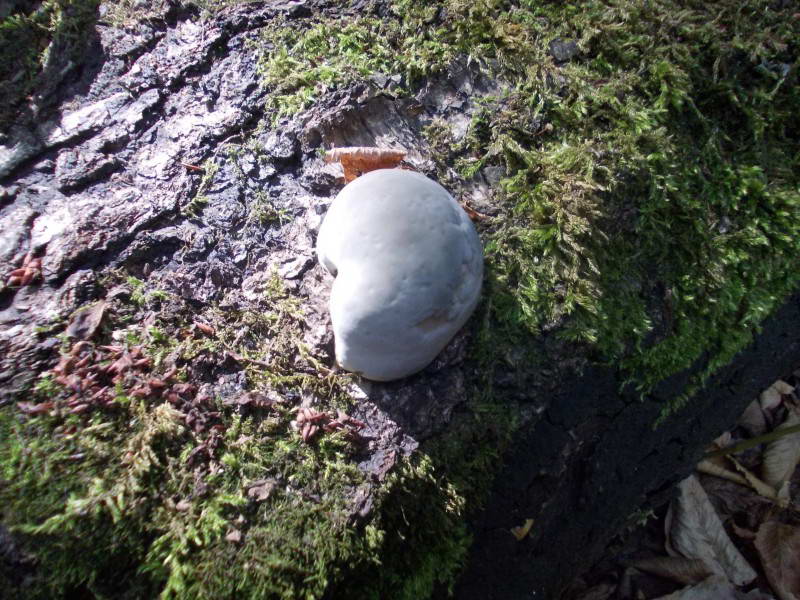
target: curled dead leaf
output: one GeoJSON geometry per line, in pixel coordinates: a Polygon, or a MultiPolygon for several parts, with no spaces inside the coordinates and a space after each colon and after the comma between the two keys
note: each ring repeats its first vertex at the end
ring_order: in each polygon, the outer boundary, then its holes
{"type": "Polygon", "coordinates": [[[512,528],[510,531],[518,541],[522,541],[526,537],[527,537],[534,523],[534,519],[526,519],[523,525],[516,527],[512,528]]]}
{"type": "Polygon", "coordinates": [[[726,576],[734,585],[744,585],[755,579],[756,573],[733,544],[727,534],[720,519],[703,488],[695,476],[690,476],[679,484],[679,497],[670,504],[671,519],[669,519],[668,540],[672,548],[686,558],[702,560],[714,573],[726,576]]]}
{"type": "Polygon", "coordinates": [[[794,387],[781,380],[778,380],[760,394],[759,399],[762,409],[766,411],[774,409],[781,403],[783,395],[787,395],[793,391],[794,387]]]}
{"type": "Polygon", "coordinates": [[[775,594],[782,600],[797,600],[800,596],[800,528],[795,527],[774,521],[766,521],[760,526],[755,540],[755,545],[762,563],[767,578],[775,594]]]}
{"type": "MultiPolygon", "coordinates": [[[[769,443],[765,449],[762,470],[763,479],[778,492],[784,483],[790,480],[800,459],[800,432],[794,432],[782,436],[769,443]]],[[[800,415],[796,409],[790,407],[784,423],[776,431],[784,430],[795,426],[800,425],[800,415]]]]}
{"type": "Polygon", "coordinates": [[[726,468],[710,460],[703,460],[697,464],[696,469],[698,472],[711,475],[737,483],[741,485],[748,485],[746,478],[738,474],[733,472],[726,468]]]}
{"type": "Polygon", "coordinates": [[[749,486],[761,496],[770,500],[780,503],[774,489],[758,477],[733,457],[729,457],[730,461],[743,476],[749,486]]]}
{"type": "Polygon", "coordinates": [[[97,330],[101,323],[108,304],[104,301],[100,301],[87,306],[80,308],[72,314],[68,325],[65,332],[68,336],[82,340],[87,340],[91,338],[97,330]]]}
{"type": "Polygon", "coordinates": [[[747,406],[739,420],[738,425],[742,427],[752,436],[758,436],[764,434],[767,429],[767,421],[759,401],[755,400],[747,406]]]}
{"type": "Polygon", "coordinates": [[[641,559],[623,562],[625,566],[630,566],[640,570],[684,584],[692,584],[701,582],[714,573],[702,560],[681,557],[661,556],[652,558],[641,559]]]}
{"type": "Polygon", "coordinates": [[[705,580],[697,584],[689,586],[665,596],[658,597],[654,600],[764,600],[772,600],[770,596],[766,595],[754,590],[746,594],[737,590],[735,586],[724,577],[719,575],[712,575],[705,580]]]}

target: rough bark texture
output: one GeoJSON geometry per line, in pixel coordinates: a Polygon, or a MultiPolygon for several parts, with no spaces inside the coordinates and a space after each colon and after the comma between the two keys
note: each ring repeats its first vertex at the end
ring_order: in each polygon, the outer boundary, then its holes
{"type": "MultiPolygon", "coordinates": [[[[115,295],[101,287],[101,275],[117,268],[146,281],[148,288],[170,291],[192,308],[216,304],[224,310],[260,310],[260,294],[270,273],[276,271],[288,289],[301,298],[305,316],[304,341],[313,353],[332,363],[332,340],[326,306],[331,280],[314,260],[313,245],[321,219],[341,183],[319,155],[319,148],[361,145],[400,145],[410,150],[408,161],[424,172],[433,173],[430,151],[419,132],[434,116],[463,129],[478,98],[491,92],[493,86],[467,67],[454,67],[449,77],[430,82],[416,97],[399,99],[384,90],[385,81],[340,92],[295,118],[271,127],[263,124],[263,91],[249,43],[263,25],[280,14],[289,19],[316,10],[333,10],[324,3],[292,2],[243,5],[206,22],[174,6],[162,19],[145,22],[128,31],[99,25],[84,64],[63,69],[57,90],[0,140],[0,273],[18,268],[27,253],[42,258],[42,279],[29,287],[0,290],[0,404],[11,402],[57,359],[57,341],[36,331],[95,299],[115,295]],[[230,148],[237,148],[233,160],[222,159],[230,148]]],[[[472,521],[476,541],[456,594],[458,598],[550,598],[595,557],[638,507],[661,503],[698,458],[707,442],[731,424],[757,391],[793,366],[799,352],[800,297],[794,297],[766,326],[756,342],[714,378],[687,409],[652,429],[665,401],[681,395],[687,378],[675,377],[642,402],[634,393],[621,393],[618,372],[590,365],[568,345],[549,335],[529,342],[547,357],[547,364],[534,370],[508,366],[495,374],[495,383],[513,405],[522,426],[484,511],[472,521]],[[533,517],[533,534],[519,543],[507,531],[533,517]]],[[[469,328],[422,374],[398,383],[354,386],[351,392],[370,441],[357,466],[372,477],[370,486],[354,491],[351,511],[357,520],[370,514],[374,496],[397,461],[446,430],[465,402],[475,365],[466,359],[469,328]]],[[[242,369],[229,363],[190,366],[209,394],[232,399],[248,388],[242,369]]],[[[488,172],[457,191],[481,212],[492,214],[488,172]]],[[[7,563],[24,564],[11,539],[0,529],[7,563]]],[[[303,407],[320,399],[293,399],[303,407]]]]}

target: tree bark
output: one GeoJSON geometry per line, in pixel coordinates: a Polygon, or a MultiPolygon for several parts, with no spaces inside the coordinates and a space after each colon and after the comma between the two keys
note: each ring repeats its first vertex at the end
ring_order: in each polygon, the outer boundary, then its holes
{"type": "MultiPolygon", "coordinates": [[[[418,170],[434,175],[433,150],[420,132],[436,118],[469,119],[444,105],[464,105],[496,91],[496,85],[465,63],[428,82],[414,97],[395,97],[385,82],[357,84],[328,94],[296,117],[270,122],[252,43],[266,23],[340,9],[326,2],[288,1],[238,5],[205,22],[193,11],[169,2],[165,14],[125,30],[101,24],[88,39],[85,64],[52,64],[46,93],[0,141],[0,275],[5,276],[36,256],[42,263],[34,285],[0,289],[0,409],[18,400],[57,359],[59,343],[48,331],[60,332],[74,310],[103,297],[113,304],[120,290],[104,288],[103,277],[119,272],[146,282],[146,290],[167,291],[198,315],[221,311],[264,311],[265,274],[275,273],[304,309],[302,341],[323,368],[310,374],[322,380],[332,367],[332,335],[326,310],[330,279],[315,260],[314,243],[320,220],[341,185],[318,151],[342,146],[398,144],[412,150],[411,162],[418,170]]],[[[666,502],[674,485],[690,471],[711,439],[728,428],[760,390],[793,368],[799,355],[800,295],[794,295],[764,326],[756,341],[709,381],[684,409],[653,428],[665,403],[682,395],[692,372],[671,377],[644,399],[622,385],[622,374],[611,367],[594,366],[554,336],[527,339],[548,357],[550,371],[523,372],[505,366],[493,376],[521,423],[482,511],[469,522],[474,538],[466,569],[457,583],[456,598],[556,598],[565,584],[590,565],[636,510],[666,502]],[[531,534],[518,542],[508,530],[533,518],[531,534]]],[[[348,518],[357,525],[372,517],[389,476],[425,442],[447,437],[480,374],[467,356],[471,332],[459,335],[424,373],[401,382],[348,387],[353,417],[365,423],[365,446],[354,462],[367,482],[352,493],[348,518]]],[[[241,356],[206,356],[181,367],[212,395],[234,404],[249,389],[241,356]]],[[[482,212],[493,212],[489,175],[464,183],[459,194],[482,212]]],[[[0,545],[6,565],[31,565],[1,528],[0,545]]],[[[327,398],[308,397],[293,389],[282,401],[328,409],[327,398]]],[[[402,551],[420,554],[429,550],[409,544],[402,551]]],[[[413,509],[424,512],[429,499],[420,497],[413,509]]],[[[349,8],[356,15],[363,2],[349,8]]]]}

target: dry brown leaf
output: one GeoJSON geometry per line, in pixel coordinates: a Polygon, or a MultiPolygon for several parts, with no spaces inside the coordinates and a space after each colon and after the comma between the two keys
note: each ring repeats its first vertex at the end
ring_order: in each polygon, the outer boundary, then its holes
{"type": "Polygon", "coordinates": [[[267,500],[276,486],[276,481],[266,480],[259,480],[252,483],[248,486],[247,492],[247,496],[251,499],[259,502],[267,500]]]}
{"type": "Polygon", "coordinates": [[[729,458],[736,468],[745,478],[749,486],[761,496],[781,504],[774,488],[762,480],[731,456],[729,458]]]}
{"type": "Polygon", "coordinates": [[[326,163],[339,162],[343,166],[345,182],[348,183],[363,174],[373,170],[397,167],[407,154],[405,150],[395,149],[386,149],[374,147],[344,147],[327,150],[324,159],[326,163]]]}
{"type": "Polygon", "coordinates": [[[773,600],[771,597],[756,590],[746,593],[739,591],[728,581],[723,577],[715,575],[698,584],[686,587],[671,594],[657,598],[656,600],[773,600]]]}
{"type": "Polygon", "coordinates": [[[533,519],[526,519],[522,526],[515,527],[510,530],[517,540],[520,541],[524,539],[529,533],[534,523],[533,519]]]}
{"type": "Polygon", "coordinates": [[[783,395],[791,393],[795,388],[782,380],[778,380],[760,394],[759,399],[762,409],[766,411],[774,409],[781,403],[783,395]]]}
{"type": "Polygon", "coordinates": [[[726,468],[711,460],[706,459],[697,464],[696,469],[698,472],[714,476],[734,482],[741,485],[747,486],[748,484],[747,480],[742,476],[726,468]]]}
{"type": "MultiPolygon", "coordinates": [[[[777,491],[786,481],[790,480],[800,459],[800,431],[782,436],[768,444],[764,452],[764,458],[762,468],[763,479],[777,491]]],[[[781,426],[777,428],[777,431],[800,424],[800,414],[792,407],[788,407],[789,409],[785,420],[781,426]]]]}
{"type": "Polygon", "coordinates": [[[719,449],[723,449],[733,444],[731,432],[727,431],[719,435],[712,443],[719,449]]]}
{"type": "Polygon", "coordinates": [[[17,402],[17,408],[22,412],[26,414],[33,415],[43,414],[48,412],[54,408],[54,402],[47,402],[37,403],[21,401],[22,402],[17,402]]]}
{"type": "Polygon", "coordinates": [[[759,396],[759,400],[762,410],[767,411],[773,410],[775,408],[780,404],[782,397],[780,393],[772,386],[762,392],[759,396]]]}
{"type": "Polygon", "coordinates": [[[753,540],[756,536],[756,532],[753,531],[744,527],[741,527],[732,521],[730,525],[736,535],[740,538],[746,540],[753,540]]]}
{"type": "Polygon", "coordinates": [[[750,403],[741,416],[737,424],[747,431],[751,436],[755,437],[764,434],[767,430],[767,421],[759,401],[755,400],[750,403]]]}
{"type": "Polygon", "coordinates": [[[713,574],[711,570],[702,560],[679,557],[664,556],[628,561],[623,564],[643,571],[684,584],[692,584],[701,582],[713,574]]]}
{"type": "Polygon", "coordinates": [[[800,529],[792,526],[773,521],[768,521],[761,524],[756,537],[755,545],[764,568],[765,573],[774,593],[782,600],[800,600],[800,529]]]}
{"type": "Polygon", "coordinates": [[[771,386],[775,388],[783,395],[787,395],[792,393],[795,389],[795,387],[782,380],[778,380],[771,386]]]}
{"type": "Polygon", "coordinates": [[[777,492],[778,504],[783,507],[788,507],[791,502],[791,480],[785,480],[777,492]]]}
{"type": "Polygon", "coordinates": [[[701,560],[715,573],[725,576],[736,585],[743,585],[753,580],[756,576],[755,572],[735,547],[725,531],[720,519],[696,477],[690,476],[679,484],[679,496],[670,505],[672,516],[668,536],[668,540],[672,548],[684,557],[701,560]]]}
{"type": "Polygon", "coordinates": [[[102,300],[88,306],[82,307],[73,313],[65,332],[69,337],[76,338],[80,340],[87,340],[92,337],[101,323],[107,306],[106,302],[102,300]]]}

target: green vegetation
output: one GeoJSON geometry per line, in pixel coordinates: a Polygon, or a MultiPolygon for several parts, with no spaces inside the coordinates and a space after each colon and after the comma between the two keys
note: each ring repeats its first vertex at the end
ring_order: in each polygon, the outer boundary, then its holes
{"type": "Polygon", "coordinates": [[[99,0],[46,0],[40,3],[17,3],[35,7],[31,12],[10,8],[9,14],[0,13],[0,132],[17,120],[17,114],[30,95],[41,90],[43,83],[56,78],[70,60],[77,61],[84,55],[85,44],[89,38],[87,34],[96,19],[96,10],[99,0]]]}
{"type": "MultiPolygon", "coordinates": [[[[794,259],[800,249],[800,199],[796,142],[800,96],[797,79],[800,21],[787,10],[777,10],[768,1],[683,3],[666,0],[644,4],[624,0],[576,3],[486,0],[475,3],[448,0],[424,5],[402,1],[393,3],[394,18],[315,22],[297,39],[295,29],[279,29],[266,35],[277,45],[261,62],[276,116],[298,110],[332,89],[341,88],[373,72],[402,75],[408,92],[425,76],[444,72],[458,59],[475,64],[501,85],[498,94],[480,99],[466,138],[448,144],[446,125],[434,122],[426,129],[441,165],[456,166],[466,179],[488,165],[505,168],[495,194],[503,211],[485,233],[495,320],[536,333],[557,324],[563,337],[583,344],[596,359],[620,365],[644,394],[665,377],[693,366],[700,368],[695,386],[750,341],[754,329],[799,281],[794,259]],[[550,42],[574,41],[574,58],[557,66],[549,49],[550,42]]],[[[665,407],[665,416],[680,406],[665,407]]]]}
{"type": "MultiPolygon", "coordinates": [[[[400,462],[382,484],[370,515],[354,523],[354,497],[371,485],[357,465],[358,443],[342,431],[326,432],[305,443],[293,424],[299,397],[311,398],[319,410],[351,409],[347,377],[329,373],[301,342],[304,320],[299,300],[286,293],[279,277],[273,273],[261,285],[264,311],[224,311],[211,306],[197,313],[173,295],[151,289],[134,277],[123,278],[129,293],[126,305],[115,301],[94,348],[141,349],[149,360],[143,373],[115,382],[113,405],[92,407],[85,415],[72,414],[64,403],[70,394],[51,373],[42,375],[32,391],[35,406],[51,407],[24,415],[14,406],[0,407],[0,518],[19,535],[45,575],[19,593],[21,598],[57,598],[88,591],[98,598],[319,598],[341,584],[344,571],[359,582],[346,596],[361,597],[425,597],[435,582],[447,583],[465,555],[468,541],[463,520],[464,496],[442,477],[424,454],[400,462]],[[193,383],[191,364],[221,364],[232,357],[242,366],[252,394],[241,403],[197,396],[189,404],[156,392],[145,395],[136,392],[144,381],[168,381],[170,370],[178,388],[193,383]],[[402,551],[412,537],[434,551],[418,555],[402,551]],[[405,557],[392,568],[379,569],[381,558],[391,553],[405,557]],[[422,506],[416,500],[424,495],[432,500],[422,506]],[[444,525],[450,536],[439,535],[444,525]]],[[[114,357],[98,359],[101,373],[112,365],[114,357]]],[[[114,273],[104,282],[111,287],[124,281],[114,273]]]]}
{"type": "MultiPolygon", "coordinates": [[[[478,505],[514,426],[513,409],[489,387],[493,362],[525,348],[522,335],[555,328],[565,343],[575,343],[591,359],[617,365],[644,394],[670,375],[692,368],[697,373],[685,396],[663,410],[662,419],[678,409],[707,377],[749,342],[758,324],[797,286],[800,273],[794,262],[800,245],[800,174],[796,144],[800,106],[797,78],[800,25],[796,17],[766,1],[675,2],[587,1],[569,5],[559,2],[485,0],[477,3],[451,0],[423,4],[397,0],[388,18],[309,19],[304,35],[297,35],[297,23],[265,31],[261,66],[273,119],[304,109],[327,94],[377,75],[401,75],[400,94],[413,95],[428,76],[445,75],[454,65],[475,67],[498,85],[493,95],[477,99],[467,136],[456,140],[444,118],[429,123],[424,131],[444,179],[454,167],[466,181],[486,167],[501,167],[503,175],[494,192],[500,214],[483,227],[488,269],[484,321],[474,352],[481,365],[467,416],[457,418],[446,434],[425,448],[443,481],[450,482],[471,509],[478,505]],[[555,62],[550,43],[575,43],[564,63],[555,62]],[[464,460],[465,447],[474,459],[464,460]]],[[[421,589],[431,589],[424,567],[410,571],[421,589]]],[[[459,528],[438,529],[458,547],[459,528]]],[[[547,358],[524,355],[521,364],[532,364],[547,358]]],[[[443,559],[434,547],[428,557],[443,559]]],[[[462,182],[447,180],[452,190],[462,182]]]]}
{"type": "Polygon", "coordinates": [[[208,199],[206,193],[212,184],[220,165],[215,162],[216,157],[204,161],[202,168],[203,174],[192,200],[188,202],[186,206],[182,208],[182,213],[195,218],[199,218],[203,210],[208,203],[208,199]]]}
{"type": "Polygon", "coordinates": [[[346,441],[326,436],[317,447],[305,444],[289,430],[290,415],[287,409],[265,419],[243,419],[230,414],[220,439],[200,436],[183,424],[184,416],[165,402],[152,404],[134,399],[112,414],[95,415],[87,422],[38,417],[19,424],[8,409],[0,410],[0,426],[7,441],[2,450],[3,478],[14,483],[4,490],[4,521],[29,524],[22,527],[48,576],[43,590],[29,590],[27,597],[53,598],[84,584],[99,598],[136,598],[160,596],[166,598],[229,598],[242,589],[259,597],[318,597],[326,588],[336,565],[365,552],[373,542],[345,522],[347,490],[363,478],[349,459],[346,441]],[[215,454],[207,466],[192,465],[189,457],[201,444],[215,454]],[[247,495],[254,483],[268,479],[269,497],[262,501],[247,495]],[[241,539],[231,539],[230,532],[239,532],[241,539]],[[16,495],[24,490],[24,503],[16,495]]]}
{"type": "MultiPolygon", "coordinates": [[[[398,463],[382,482],[368,481],[358,467],[357,446],[341,432],[329,432],[306,444],[292,424],[300,397],[322,410],[351,409],[347,376],[330,373],[302,342],[305,323],[300,301],[285,291],[277,275],[264,278],[258,311],[190,306],[131,277],[127,307],[116,300],[97,343],[144,349],[150,377],[161,378],[175,366],[174,380],[191,385],[240,370],[257,402],[228,405],[213,397],[200,410],[211,419],[201,428],[186,420],[192,409],[155,394],[142,396],[123,381],[114,386],[114,403],[79,415],[56,410],[24,415],[14,406],[0,407],[0,515],[36,556],[42,576],[24,597],[50,598],[90,592],[99,598],[422,598],[452,583],[470,543],[463,515],[480,506],[516,425],[515,407],[492,388],[492,371],[500,359],[528,368],[545,359],[526,348],[524,338],[553,328],[592,359],[617,364],[644,394],[668,375],[696,367],[696,385],[746,343],[759,323],[799,281],[794,259],[800,249],[799,88],[797,84],[799,20],[762,0],[697,2],[612,0],[577,3],[443,0],[431,3],[396,0],[387,18],[316,17],[268,26],[259,49],[270,117],[294,114],[330,93],[377,74],[402,76],[397,94],[414,94],[429,76],[443,76],[455,65],[478,69],[498,85],[490,97],[476,98],[469,130],[457,140],[445,119],[430,122],[424,132],[442,173],[454,167],[462,179],[447,181],[456,187],[491,166],[503,172],[494,192],[499,215],[483,224],[487,258],[486,300],[478,313],[472,359],[476,366],[466,405],[444,433],[398,463]],[[354,497],[371,485],[379,492],[366,517],[352,520],[354,497]],[[575,42],[575,54],[560,65],[553,62],[552,41],[575,42]]],[[[73,2],[44,2],[44,15],[9,16],[0,27],[46,41],[73,2]]],[[[32,392],[39,406],[70,396],[52,374],[41,377],[32,392]]],[[[253,203],[248,221],[274,226],[285,217],[263,196],[253,203]]],[[[199,214],[218,163],[210,161],[187,214],[199,214]]],[[[30,90],[42,56],[40,43],[31,47],[30,90]]],[[[127,0],[116,4],[119,20],[136,7],[127,0]]]]}
{"type": "MultiPolygon", "coordinates": [[[[183,366],[197,359],[221,361],[228,350],[244,361],[259,361],[245,370],[258,389],[278,399],[244,414],[223,406],[197,409],[212,420],[207,428],[191,424],[192,410],[160,397],[139,397],[125,381],[116,383],[114,406],[91,411],[86,419],[57,408],[38,416],[22,417],[14,406],[0,408],[0,476],[5,483],[0,490],[3,522],[16,527],[48,576],[23,593],[24,598],[56,598],[84,587],[100,598],[233,598],[246,591],[247,597],[320,598],[343,564],[374,559],[382,534],[372,522],[357,528],[349,521],[350,503],[357,487],[366,483],[353,458],[354,444],[340,433],[325,434],[306,444],[292,428],[294,402],[282,399],[303,394],[326,400],[325,406],[344,405],[343,380],[334,376],[319,378],[313,357],[300,368],[289,359],[305,350],[297,344],[302,318],[297,302],[283,292],[280,280],[273,276],[264,288],[265,302],[274,308],[260,313],[224,313],[211,309],[199,317],[219,328],[218,335],[189,335],[173,322],[180,303],[168,295],[145,291],[143,282],[128,277],[131,305],[119,307],[109,330],[131,321],[114,336],[130,350],[141,345],[153,363],[153,376],[162,377],[169,363],[179,368],[178,378],[188,377],[183,366]],[[122,317],[158,306],[160,318],[150,325],[122,317]],[[161,320],[169,312],[172,323],[161,320]]],[[[33,393],[43,403],[64,392],[49,374],[40,379],[33,393]]]]}

